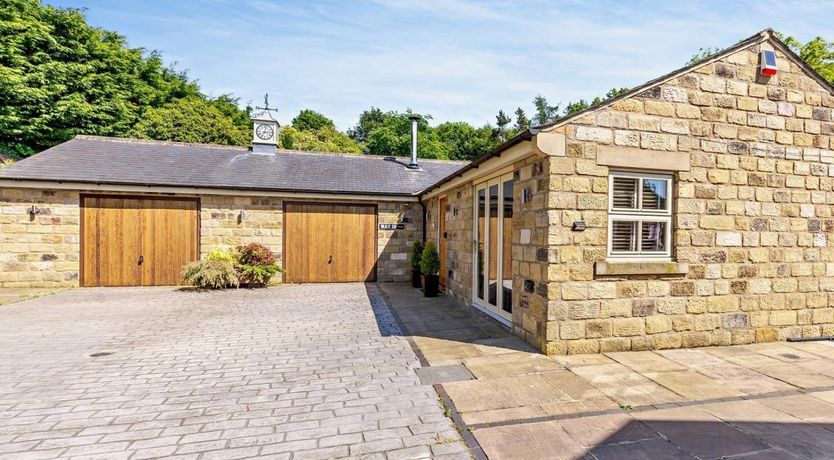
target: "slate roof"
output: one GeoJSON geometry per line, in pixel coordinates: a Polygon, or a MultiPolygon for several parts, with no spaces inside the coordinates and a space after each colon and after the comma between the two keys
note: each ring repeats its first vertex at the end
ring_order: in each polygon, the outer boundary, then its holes
{"type": "Polygon", "coordinates": [[[93,183],[98,184],[167,186],[269,191],[413,196],[463,167],[465,162],[420,159],[421,171],[405,169],[408,159],[387,160],[381,156],[347,155],[280,150],[275,154],[256,154],[243,147],[237,147],[87,136],[77,136],[71,140],[0,170],[0,179],[93,183]]]}

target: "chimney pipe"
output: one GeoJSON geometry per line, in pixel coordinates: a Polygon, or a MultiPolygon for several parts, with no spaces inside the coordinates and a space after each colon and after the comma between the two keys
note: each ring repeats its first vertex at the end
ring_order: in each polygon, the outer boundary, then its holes
{"type": "Polygon", "coordinates": [[[413,114],[408,117],[411,121],[411,160],[407,167],[407,168],[412,169],[421,169],[417,161],[417,138],[418,122],[421,117],[415,114],[413,114]]]}

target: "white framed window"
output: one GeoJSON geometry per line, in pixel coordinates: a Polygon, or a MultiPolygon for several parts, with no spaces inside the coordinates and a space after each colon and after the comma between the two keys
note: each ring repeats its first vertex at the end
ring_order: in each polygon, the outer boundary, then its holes
{"type": "Polygon", "coordinates": [[[608,259],[664,259],[671,260],[672,202],[673,179],[671,175],[636,172],[612,171],[609,175],[608,240],[608,259]]]}

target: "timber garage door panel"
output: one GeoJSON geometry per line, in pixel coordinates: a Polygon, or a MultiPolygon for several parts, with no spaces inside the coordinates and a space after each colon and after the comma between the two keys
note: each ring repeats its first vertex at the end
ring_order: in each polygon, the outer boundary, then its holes
{"type": "Polygon", "coordinates": [[[309,203],[286,203],[284,213],[284,262],[286,271],[283,280],[291,283],[314,282],[340,282],[371,281],[375,280],[375,269],[377,248],[376,241],[376,205],[366,205],[309,203]]]}
{"type": "Polygon", "coordinates": [[[144,197],[98,196],[82,196],[82,261],[81,286],[136,286],[177,285],[181,280],[180,271],[184,265],[199,258],[198,199],[160,199],[144,197]]]}

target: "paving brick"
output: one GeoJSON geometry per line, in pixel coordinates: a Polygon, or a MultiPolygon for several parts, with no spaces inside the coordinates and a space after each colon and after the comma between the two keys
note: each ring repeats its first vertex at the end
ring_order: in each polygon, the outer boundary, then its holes
{"type": "Polygon", "coordinates": [[[0,336],[0,345],[10,352],[0,356],[0,387],[12,389],[0,394],[0,453],[28,452],[56,456],[101,456],[234,458],[238,456],[288,457],[291,452],[311,451],[306,456],[351,454],[350,449],[371,454],[408,447],[430,447],[439,435],[446,436],[448,426],[433,388],[421,386],[413,369],[419,362],[374,286],[348,284],[321,286],[281,286],[266,290],[189,293],[164,288],[76,290],[7,306],[0,313],[0,327],[13,333],[0,336]],[[16,324],[48,325],[48,329],[72,333],[42,334],[39,328],[18,328],[16,324]],[[419,424],[427,435],[418,439],[406,427],[419,424]],[[110,351],[114,354],[90,359],[93,351],[110,351]],[[339,317],[338,330],[328,326],[339,317]],[[86,327],[93,320],[97,328],[86,327]]]}

